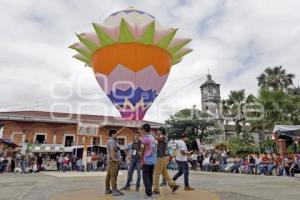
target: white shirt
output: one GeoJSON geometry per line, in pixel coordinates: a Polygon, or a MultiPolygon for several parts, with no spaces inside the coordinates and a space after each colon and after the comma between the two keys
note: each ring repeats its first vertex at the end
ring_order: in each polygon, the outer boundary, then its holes
{"type": "Polygon", "coordinates": [[[87,162],[92,162],[92,158],[93,157],[89,156],[85,159],[87,159],[87,162]]]}
{"type": "Polygon", "coordinates": [[[205,165],[210,164],[210,157],[206,157],[203,162],[204,165],[207,164],[205,165]]]}
{"type": "Polygon", "coordinates": [[[178,140],[177,143],[176,159],[176,160],[181,161],[188,161],[188,159],[187,155],[184,155],[180,152],[183,151],[187,152],[187,147],[184,141],[182,140],[178,140]]]}
{"type": "Polygon", "coordinates": [[[197,154],[192,154],[191,158],[193,159],[191,160],[197,160],[197,154]]]}

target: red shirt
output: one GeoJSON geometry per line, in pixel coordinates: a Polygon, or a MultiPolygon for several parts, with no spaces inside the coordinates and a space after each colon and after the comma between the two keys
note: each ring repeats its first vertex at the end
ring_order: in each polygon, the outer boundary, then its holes
{"type": "Polygon", "coordinates": [[[270,160],[267,156],[264,156],[262,159],[262,163],[265,164],[269,164],[270,160]]]}

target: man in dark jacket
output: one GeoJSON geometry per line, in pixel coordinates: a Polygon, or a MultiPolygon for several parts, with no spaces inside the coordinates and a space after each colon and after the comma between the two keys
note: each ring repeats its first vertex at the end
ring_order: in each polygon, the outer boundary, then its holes
{"type": "Polygon", "coordinates": [[[158,194],[160,193],[159,188],[159,177],[161,174],[166,181],[173,192],[175,192],[179,187],[175,182],[170,176],[167,170],[167,166],[169,161],[167,153],[168,141],[166,135],[166,131],[162,126],[158,131],[156,141],[157,139],[157,162],[154,169],[154,194],[158,194]]]}

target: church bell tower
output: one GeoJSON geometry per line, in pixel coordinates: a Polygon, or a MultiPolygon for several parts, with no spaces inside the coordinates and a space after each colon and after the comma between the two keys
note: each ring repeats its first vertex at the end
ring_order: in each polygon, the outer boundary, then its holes
{"type": "Polygon", "coordinates": [[[216,82],[212,80],[212,76],[209,74],[207,76],[207,80],[200,86],[201,90],[201,95],[202,111],[211,114],[214,118],[219,119],[220,119],[220,105],[221,101],[220,92],[220,84],[214,83],[216,82]]]}

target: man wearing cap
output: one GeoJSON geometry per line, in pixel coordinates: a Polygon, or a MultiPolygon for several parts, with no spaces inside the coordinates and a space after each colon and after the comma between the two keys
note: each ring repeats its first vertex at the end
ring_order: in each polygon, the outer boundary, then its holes
{"type": "Polygon", "coordinates": [[[115,130],[110,130],[109,133],[109,139],[107,145],[108,166],[108,168],[105,183],[106,181],[106,190],[105,194],[111,194],[111,192],[113,196],[117,196],[124,195],[124,193],[120,192],[117,188],[117,179],[119,167],[120,153],[120,149],[119,145],[117,141],[117,131],[115,130]]]}
{"type": "Polygon", "coordinates": [[[164,179],[165,179],[172,191],[173,192],[175,192],[179,187],[179,185],[176,185],[175,181],[171,178],[168,172],[167,167],[169,160],[167,153],[167,149],[168,145],[167,141],[166,132],[165,128],[161,127],[158,131],[156,141],[157,139],[157,161],[154,170],[154,194],[160,194],[159,185],[159,179],[160,175],[162,175],[164,179]]]}
{"type": "Polygon", "coordinates": [[[185,190],[194,190],[194,188],[190,187],[189,184],[189,170],[188,161],[188,157],[190,154],[188,151],[186,144],[186,143],[188,140],[188,138],[186,134],[181,134],[180,136],[180,140],[177,141],[176,148],[176,160],[178,168],[178,172],[174,175],[173,180],[175,181],[183,174],[184,174],[184,178],[185,190]]]}

